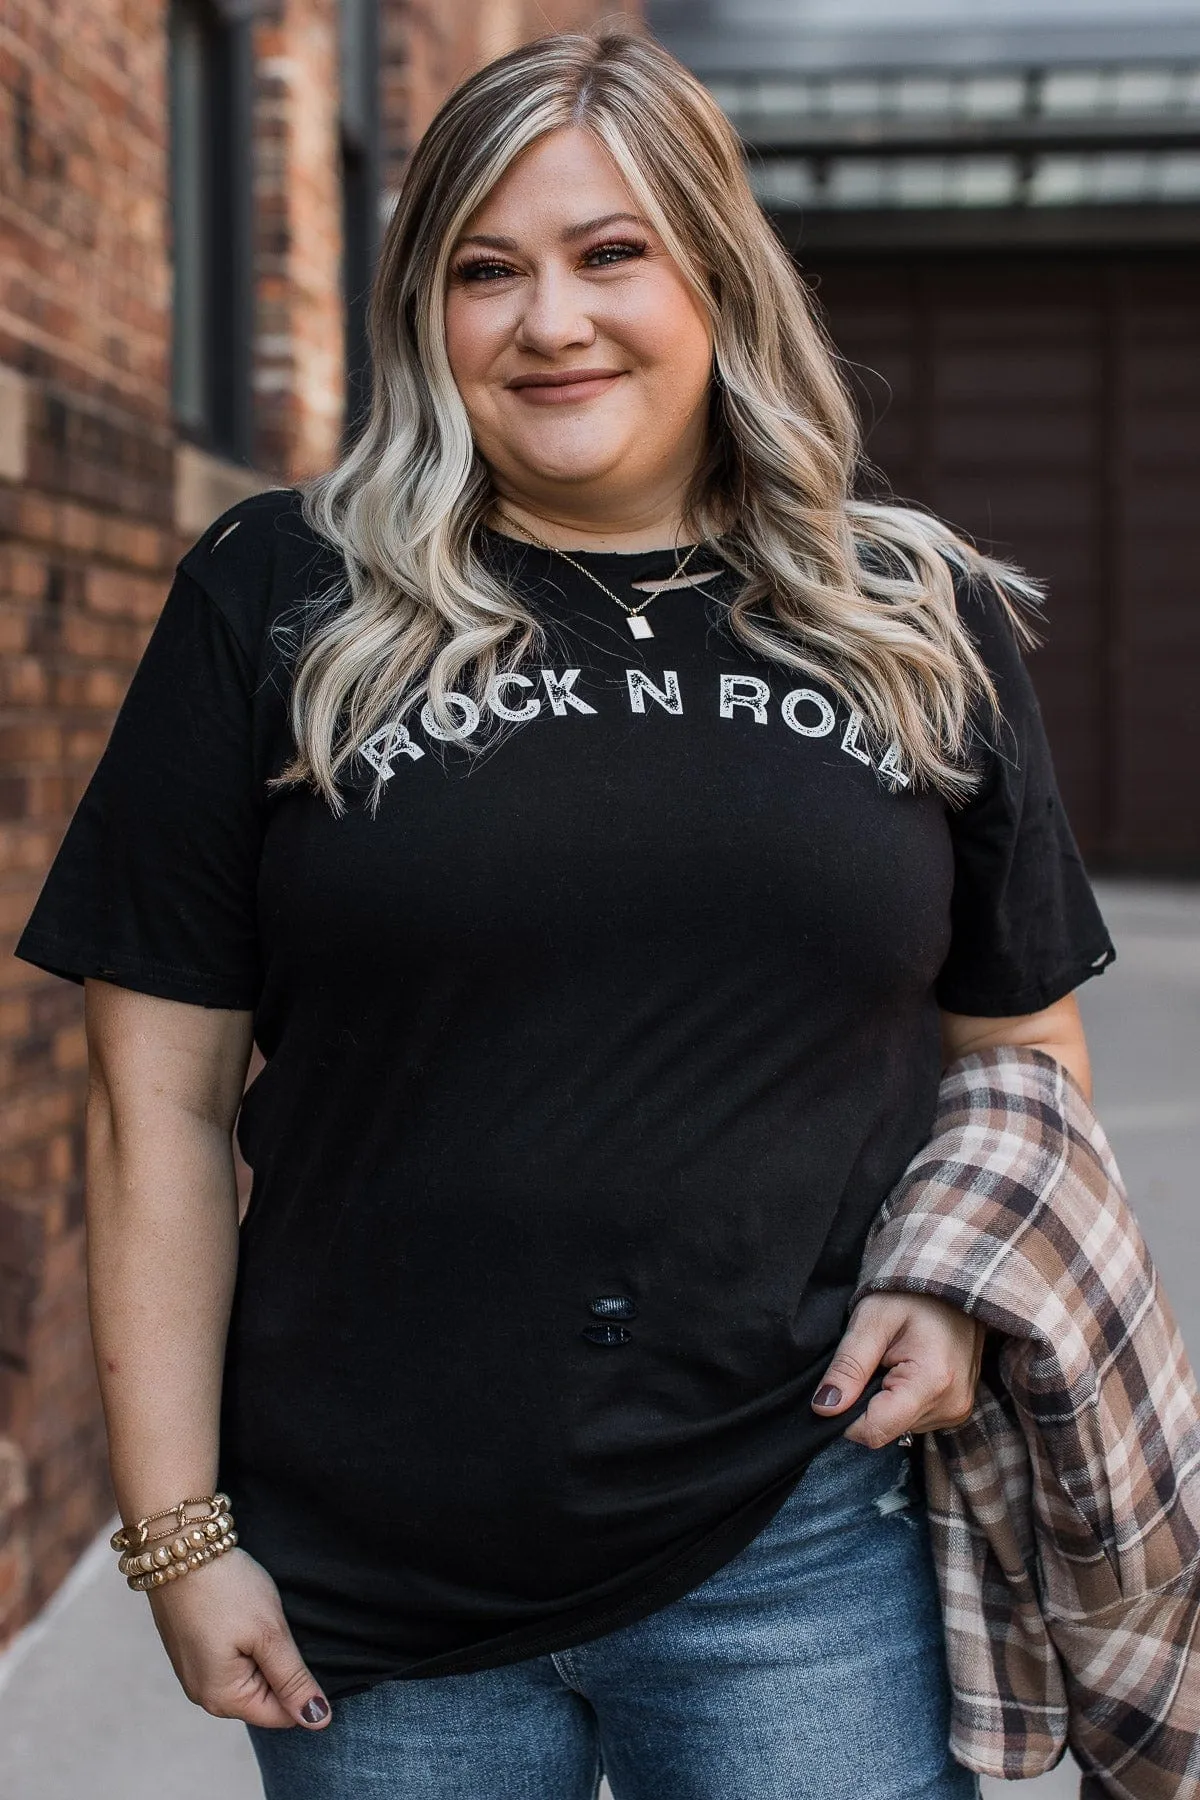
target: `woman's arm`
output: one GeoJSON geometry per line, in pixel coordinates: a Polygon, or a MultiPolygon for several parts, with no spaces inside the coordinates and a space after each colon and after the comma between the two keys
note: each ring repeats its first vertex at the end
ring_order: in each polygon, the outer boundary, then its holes
{"type": "Polygon", "coordinates": [[[124,1520],[137,1519],[186,1495],[212,1493],[216,1481],[221,1370],[237,1257],[237,1197],[231,1135],[250,1054],[251,1014],[186,1005],[89,979],[84,986],[89,1060],[87,1119],[87,1196],[89,1303],[115,1493],[124,1520]]]}
{"type": "Polygon", "coordinates": [[[1073,993],[1043,1010],[1031,1014],[999,1018],[977,1017],[942,1011],[941,1017],[944,1066],[969,1053],[1006,1045],[1040,1049],[1064,1064],[1090,1102],[1092,1097],[1090,1060],[1077,1001],[1073,993]]]}
{"type": "MultiPolygon", "coordinates": [[[[188,1498],[212,1493],[216,1484],[222,1365],[237,1263],[237,1196],[232,1134],[252,1047],[251,1013],[193,1006],[90,979],[85,984],[85,1018],[89,1057],[87,1116],[87,1216],[89,1305],[115,1492],[122,1519],[127,1523],[188,1498]]],[[[236,1550],[150,1596],[156,1622],[186,1692],[208,1710],[263,1725],[311,1724],[301,1710],[320,1691],[298,1656],[269,1576],[242,1551],[236,1550]]]]}
{"type": "MultiPolygon", "coordinates": [[[[855,1308],[819,1392],[829,1401],[813,1410],[832,1417],[854,1404],[878,1366],[887,1368],[884,1387],[844,1435],[869,1447],[877,1449],[906,1433],[948,1429],[964,1423],[971,1413],[986,1332],[978,1322],[941,1300],[916,1294],[880,1293],[866,1295],[855,1308]]],[[[1091,1101],[1091,1074],[1087,1047],[1076,999],[1070,995],[1038,1013],[1004,1018],[975,1017],[945,1012],[941,1014],[943,1067],[971,1052],[1007,1045],[1040,1049],[1062,1062],[1091,1101]]]]}

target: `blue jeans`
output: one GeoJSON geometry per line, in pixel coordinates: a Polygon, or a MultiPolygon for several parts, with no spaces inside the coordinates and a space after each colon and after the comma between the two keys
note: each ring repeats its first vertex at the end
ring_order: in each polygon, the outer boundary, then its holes
{"type": "Polygon", "coordinates": [[[924,1511],[909,1490],[908,1453],[894,1445],[875,1452],[838,1437],[818,1454],[775,1516],[745,1548],[690,1592],[647,1617],[576,1647],[481,1672],[386,1682],[335,1704],[325,1731],[250,1729],[268,1800],[595,1800],[602,1772],[616,1800],[975,1800],[978,1778],[952,1760],[947,1747],[949,1695],[939,1607],[924,1511]]]}

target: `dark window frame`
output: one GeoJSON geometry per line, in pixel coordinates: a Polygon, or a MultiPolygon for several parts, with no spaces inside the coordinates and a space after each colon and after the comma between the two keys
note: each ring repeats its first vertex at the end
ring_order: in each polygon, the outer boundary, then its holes
{"type": "Polygon", "coordinates": [[[380,116],[377,73],[380,60],[380,28],[378,0],[339,0],[339,141],[341,176],[342,250],[340,278],[344,312],[346,397],[342,454],[362,429],[369,410],[371,394],[371,363],[367,324],[368,301],[379,249],[379,203],[381,172],[380,116]]]}
{"type": "Polygon", "coordinates": [[[170,225],[174,267],[172,401],[178,436],[215,455],[253,467],[253,84],[252,17],[206,0],[169,0],[170,139],[170,225]]]}

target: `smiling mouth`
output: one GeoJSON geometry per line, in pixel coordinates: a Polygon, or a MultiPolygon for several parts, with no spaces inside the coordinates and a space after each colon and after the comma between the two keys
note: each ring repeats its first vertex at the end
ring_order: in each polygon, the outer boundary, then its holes
{"type": "Polygon", "coordinates": [[[623,371],[607,369],[585,369],[517,377],[507,385],[524,400],[537,404],[550,404],[585,401],[607,391],[623,375],[623,371]]]}

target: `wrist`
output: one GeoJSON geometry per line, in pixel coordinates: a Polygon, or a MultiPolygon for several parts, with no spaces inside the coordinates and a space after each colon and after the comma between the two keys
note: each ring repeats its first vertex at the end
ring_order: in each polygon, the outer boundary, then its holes
{"type": "Polygon", "coordinates": [[[172,1506],[123,1524],[111,1537],[111,1548],[119,1554],[118,1568],[132,1590],[153,1591],[196,1571],[233,1549],[239,1541],[227,1494],[218,1492],[180,1497],[172,1506]]]}
{"type": "Polygon", "coordinates": [[[110,1462],[113,1489],[122,1523],[129,1524],[166,1510],[173,1510],[186,1496],[212,1496],[218,1490],[217,1456],[193,1455],[137,1460],[112,1454],[110,1462]]]}

